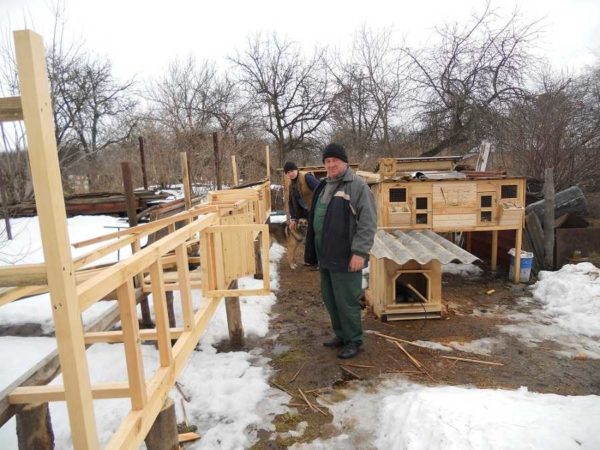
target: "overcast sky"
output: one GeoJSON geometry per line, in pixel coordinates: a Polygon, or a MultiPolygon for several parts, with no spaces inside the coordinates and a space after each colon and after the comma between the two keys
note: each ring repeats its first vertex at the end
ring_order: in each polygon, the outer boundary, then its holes
{"type": "MultiPolygon", "coordinates": [[[[299,42],[309,50],[316,44],[342,47],[348,45],[354,32],[363,25],[374,28],[391,27],[400,39],[404,37],[411,46],[426,42],[432,35],[433,28],[451,20],[462,21],[475,11],[482,11],[484,0],[438,0],[402,1],[364,0],[360,1],[300,0],[295,1],[225,0],[197,1],[187,0],[67,0],[67,35],[84,40],[86,49],[109,57],[118,76],[122,78],[136,77],[139,81],[160,74],[172,58],[193,54],[199,61],[206,58],[221,61],[237,48],[243,49],[249,36],[260,31],[275,32],[299,42]]],[[[521,0],[517,6],[529,20],[542,19],[545,31],[540,37],[539,50],[557,69],[577,70],[600,59],[600,0],[521,0]]],[[[4,32],[25,27],[34,29],[49,39],[52,22],[50,0],[0,0],[0,26],[4,32]]],[[[496,1],[491,5],[507,15],[515,6],[515,1],[496,1]]]]}

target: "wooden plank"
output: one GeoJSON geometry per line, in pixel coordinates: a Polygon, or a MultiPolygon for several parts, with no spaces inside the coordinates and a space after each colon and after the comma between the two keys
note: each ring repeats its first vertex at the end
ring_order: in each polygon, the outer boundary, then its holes
{"type": "Polygon", "coordinates": [[[456,229],[475,227],[477,223],[477,216],[475,213],[463,214],[442,214],[442,215],[435,213],[433,216],[433,228],[444,227],[452,227],[456,229]]]}
{"type": "MultiPolygon", "coordinates": [[[[86,344],[103,343],[116,343],[123,342],[123,331],[100,331],[98,332],[87,332],[84,336],[86,344]]],[[[160,340],[159,332],[155,329],[141,329],[139,333],[140,339],[142,341],[156,341],[160,340]]],[[[169,331],[170,338],[177,338],[184,332],[183,328],[179,328],[171,327],[169,331]]]]}
{"type": "Polygon", "coordinates": [[[218,298],[208,299],[203,306],[195,315],[195,323],[192,331],[183,333],[174,347],[174,364],[168,367],[158,369],[155,375],[148,383],[149,399],[147,406],[143,411],[132,411],[127,415],[106,447],[107,450],[118,450],[137,449],[143,440],[160,410],[167,395],[170,390],[175,379],[179,376],[197,343],[200,337],[206,329],[220,302],[218,298]]]}
{"type": "MultiPolygon", "coordinates": [[[[61,401],[65,401],[66,397],[65,392],[65,387],[61,385],[48,385],[44,386],[28,386],[16,388],[9,396],[9,400],[11,404],[22,404],[46,402],[61,401]]],[[[101,399],[124,398],[129,397],[130,390],[127,382],[114,382],[110,383],[101,383],[91,386],[91,394],[94,399],[101,399]]]]}
{"type": "Polygon", "coordinates": [[[209,214],[165,237],[137,253],[129,258],[114,265],[90,279],[85,281],[77,287],[77,293],[79,297],[80,306],[82,311],[92,305],[96,300],[125,282],[129,276],[132,276],[147,268],[155,261],[157,257],[167,253],[172,250],[182,242],[190,238],[198,232],[216,223],[219,218],[214,214],[209,214]]]}
{"type": "Polygon", "coordinates": [[[232,168],[233,184],[235,186],[239,185],[238,169],[236,161],[235,155],[231,155],[232,168]]]}
{"type": "MultiPolygon", "coordinates": [[[[2,426],[14,415],[15,407],[11,405],[8,400],[9,394],[19,386],[44,385],[50,382],[60,371],[58,350],[54,350],[16,379],[0,393],[0,426],[2,426]]],[[[104,330],[112,328],[119,318],[118,305],[114,305],[97,319],[87,326],[86,329],[91,331],[104,330]]]]}
{"type": "Polygon", "coordinates": [[[133,410],[138,410],[143,408],[147,400],[143,363],[140,346],[139,325],[137,316],[135,296],[132,279],[128,279],[127,282],[117,288],[117,293],[122,329],[123,333],[125,353],[129,383],[131,394],[131,404],[133,410]]]}
{"type": "Polygon", "coordinates": [[[0,98],[0,122],[16,121],[23,120],[23,114],[21,102],[21,97],[17,96],[12,97],[8,97],[0,98]]]}
{"type": "Polygon", "coordinates": [[[184,329],[189,331],[193,325],[193,310],[188,261],[187,251],[185,242],[175,248],[177,263],[177,269],[180,295],[182,304],[183,321],[184,329]]]}
{"type": "Polygon", "coordinates": [[[186,220],[200,215],[213,213],[218,211],[217,205],[207,205],[203,204],[195,207],[191,210],[182,212],[175,215],[144,224],[139,225],[133,228],[124,229],[101,236],[78,242],[72,244],[73,247],[78,248],[113,239],[122,238],[132,234],[142,237],[146,235],[154,232],[159,229],[167,227],[170,224],[186,220]]]}
{"type": "Polygon", "coordinates": [[[269,145],[265,145],[265,158],[266,174],[266,178],[270,181],[271,177],[270,160],[270,152],[269,145]]]}
{"type": "Polygon", "coordinates": [[[171,344],[171,340],[173,335],[169,326],[169,319],[167,309],[167,302],[164,288],[163,273],[160,260],[150,266],[150,275],[152,282],[152,292],[154,309],[155,313],[157,342],[159,350],[160,360],[160,366],[166,367],[172,364],[173,360],[171,344]]]}
{"type": "Polygon", "coordinates": [[[66,227],[66,214],[56,145],[49,87],[43,42],[41,36],[29,30],[14,31],[14,38],[24,120],[26,125],[30,164],[44,252],[60,361],[66,388],[65,393],[74,448],[95,449],[99,447],[92,401],[92,396],[77,294],[74,269],[69,244],[69,239],[66,227]]]}
{"type": "Polygon", "coordinates": [[[47,285],[46,265],[42,263],[43,264],[25,264],[0,267],[0,287],[34,286],[47,285]]]}

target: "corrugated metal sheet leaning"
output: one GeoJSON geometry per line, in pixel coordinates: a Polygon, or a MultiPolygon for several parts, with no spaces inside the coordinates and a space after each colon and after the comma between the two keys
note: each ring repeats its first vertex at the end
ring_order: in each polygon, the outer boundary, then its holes
{"type": "Polygon", "coordinates": [[[384,230],[379,230],[376,234],[371,253],[376,259],[386,258],[392,260],[398,264],[402,265],[413,259],[420,264],[426,264],[433,260],[439,260],[443,265],[452,262],[471,263],[480,259],[439,235],[430,230],[414,230],[407,232],[396,230],[392,232],[387,232],[384,230]]]}

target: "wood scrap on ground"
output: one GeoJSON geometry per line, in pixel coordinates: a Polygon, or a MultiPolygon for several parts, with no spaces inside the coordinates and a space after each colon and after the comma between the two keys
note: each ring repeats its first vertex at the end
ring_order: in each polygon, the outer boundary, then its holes
{"type": "Polygon", "coordinates": [[[503,366],[505,364],[501,363],[493,362],[474,359],[455,357],[449,356],[441,356],[442,358],[451,360],[467,362],[483,364],[499,366],[503,366]]]}
{"type": "Polygon", "coordinates": [[[350,376],[354,379],[359,380],[363,380],[363,377],[359,375],[350,369],[342,365],[340,365],[340,369],[346,374],[350,376]]]}
{"type": "Polygon", "coordinates": [[[324,415],[328,415],[322,409],[317,406],[312,404],[308,399],[300,387],[299,389],[298,387],[298,391],[303,399],[311,410],[315,412],[318,412],[324,415]]]}
{"type": "Polygon", "coordinates": [[[189,432],[187,433],[182,433],[178,435],[178,441],[179,443],[183,443],[192,441],[200,439],[202,437],[198,434],[193,432],[189,432]]]}
{"type": "Polygon", "coordinates": [[[296,380],[296,379],[304,367],[306,363],[305,361],[298,370],[289,381],[290,383],[296,380]]]}

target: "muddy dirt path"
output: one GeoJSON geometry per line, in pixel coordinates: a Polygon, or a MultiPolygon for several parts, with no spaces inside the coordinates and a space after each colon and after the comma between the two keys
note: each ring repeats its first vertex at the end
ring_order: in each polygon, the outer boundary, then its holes
{"type": "Polygon", "coordinates": [[[269,338],[246,344],[263,347],[266,357],[271,358],[275,374],[271,380],[272,386],[288,391],[293,397],[290,403],[299,413],[279,416],[276,421],[277,438],[273,440],[272,433],[262,432],[254,449],[275,449],[286,448],[296,442],[309,442],[318,437],[325,439],[340,433],[331,423],[331,416],[326,407],[316,411],[311,410],[302,398],[301,389],[311,403],[317,404],[316,397],[323,392],[335,392],[336,386],[347,385],[354,376],[348,370],[362,380],[374,380],[384,373],[397,373],[419,383],[431,385],[468,385],[483,388],[500,388],[515,389],[526,385],[530,391],[568,395],[600,394],[600,360],[557,357],[554,352],[561,344],[553,341],[540,342],[537,347],[531,347],[514,337],[500,332],[497,325],[511,324],[511,314],[529,314],[531,306],[515,300],[527,294],[526,286],[509,283],[504,275],[495,277],[487,273],[475,280],[453,275],[444,275],[443,296],[448,309],[441,320],[419,320],[383,323],[367,310],[363,310],[363,328],[410,341],[423,341],[468,343],[484,338],[501,339],[501,343],[490,356],[454,350],[450,353],[403,344],[404,348],[425,368],[419,371],[400,349],[385,339],[374,334],[365,333],[364,350],[353,360],[343,361],[336,357],[336,352],[321,345],[331,334],[328,317],[320,297],[318,273],[302,266],[293,271],[288,267],[284,256],[280,264],[280,288],[273,311],[269,338]],[[485,365],[445,359],[440,356],[450,356],[492,361],[503,365],[485,365]],[[295,429],[303,420],[309,423],[302,436],[295,437],[284,432],[295,429]],[[491,296],[485,293],[494,290],[491,296]]]}

